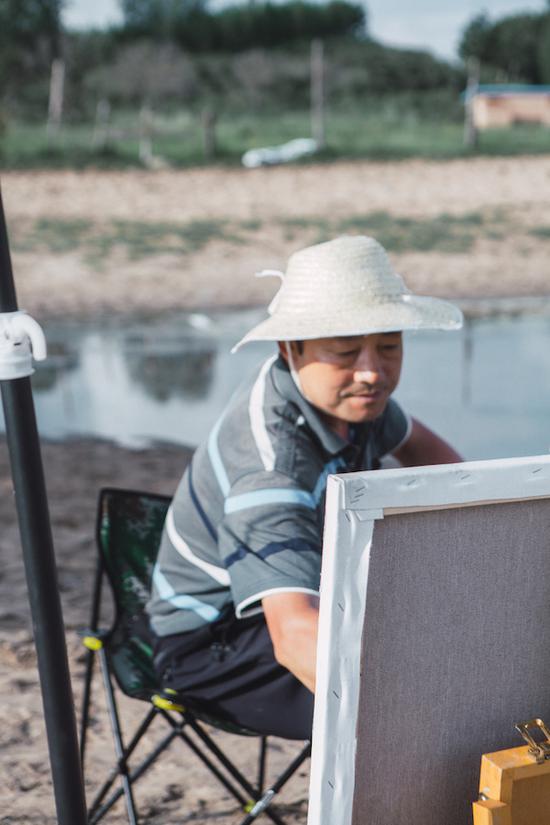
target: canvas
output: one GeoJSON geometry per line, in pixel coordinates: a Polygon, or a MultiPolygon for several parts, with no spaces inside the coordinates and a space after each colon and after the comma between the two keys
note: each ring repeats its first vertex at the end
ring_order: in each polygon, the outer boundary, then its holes
{"type": "Polygon", "coordinates": [[[463,825],[472,821],[471,804],[477,796],[481,753],[519,744],[513,725],[535,715],[550,719],[550,648],[547,643],[550,627],[550,457],[349,474],[330,479],[323,560],[316,706],[314,728],[309,825],[463,825]]]}

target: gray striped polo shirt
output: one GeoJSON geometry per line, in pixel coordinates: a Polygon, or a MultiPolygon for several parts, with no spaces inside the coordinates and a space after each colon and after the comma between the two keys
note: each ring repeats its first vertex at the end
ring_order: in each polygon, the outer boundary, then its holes
{"type": "Polygon", "coordinates": [[[152,596],[148,606],[152,627],[159,636],[193,630],[233,609],[239,618],[261,610],[261,598],[275,592],[290,591],[317,594],[319,589],[325,489],[328,475],[332,473],[376,468],[380,458],[391,452],[408,437],[411,421],[392,398],[381,416],[373,422],[353,426],[350,443],[331,430],[316,409],[305,400],[296,387],[284,360],[276,355],[265,362],[256,375],[236,392],[206,442],[197,449],[178,487],[166,519],[157,563],[154,569],[152,596]]]}

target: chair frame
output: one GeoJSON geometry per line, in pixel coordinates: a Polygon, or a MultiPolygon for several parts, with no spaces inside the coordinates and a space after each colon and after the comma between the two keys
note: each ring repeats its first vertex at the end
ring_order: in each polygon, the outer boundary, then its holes
{"type": "Polygon", "coordinates": [[[90,626],[78,634],[87,650],[85,670],[80,733],[80,753],[83,772],[84,768],[95,662],[98,658],[114,742],[116,763],[92,801],[88,811],[88,824],[96,825],[123,795],[130,825],[138,825],[139,821],[132,787],[175,739],[181,739],[239,803],[245,814],[239,825],[250,825],[262,812],[277,825],[285,825],[284,821],[270,806],[275,796],[311,754],[311,742],[307,743],[275,782],[265,788],[268,737],[230,725],[191,708],[177,696],[160,689],[149,698],[150,708],[126,744],[121,724],[115,686],[109,664],[109,642],[119,618],[119,606],[115,589],[111,584],[115,605],[115,615],[110,629],[99,628],[104,577],[109,581],[109,573],[103,558],[103,538],[101,534],[104,504],[107,499],[117,496],[140,496],[169,504],[169,497],[132,490],[108,487],[100,489],[96,525],[98,560],[93,591],[90,626]],[[228,732],[260,738],[256,784],[253,785],[231,761],[227,755],[214,741],[205,728],[205,723],[228,732]],[[142,737],[158,716],[170,727],[168,732],[136,767],[130,768],[129,761],[142,737]],[[118,777],[121,787],[112,789],[118,777]]]}

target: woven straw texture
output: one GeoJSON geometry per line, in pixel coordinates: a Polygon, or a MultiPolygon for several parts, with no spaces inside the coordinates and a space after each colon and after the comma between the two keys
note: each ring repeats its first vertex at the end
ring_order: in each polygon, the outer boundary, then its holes
{"type": "Polygon", "coordinates": [[[447,302],[437,299],[412,295],[406,287],[403,280],[393,269],[384,248],[374,239],[364,236],[344,236],[334,240],[303,249],[290,257],[286,272],[282,277],[282,286],[269,307],[270,316],[251,330],[234,349],[249,341],[267,340],[278,341],[361,335],[379,332],[419,329],[458,329],[462,324],[462,315],[459,309],[447,302]]]}

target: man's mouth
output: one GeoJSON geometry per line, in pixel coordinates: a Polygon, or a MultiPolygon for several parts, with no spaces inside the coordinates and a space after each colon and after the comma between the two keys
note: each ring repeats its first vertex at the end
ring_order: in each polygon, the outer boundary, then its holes
{"type": "Polygon", "coordinates": [[[355,398],[372,399],[376,399],[380,397],[384,392],[384,388],[379,388],[367,391],[351,392],[345,393],[343,397],[346,398],[355,398]]]}

